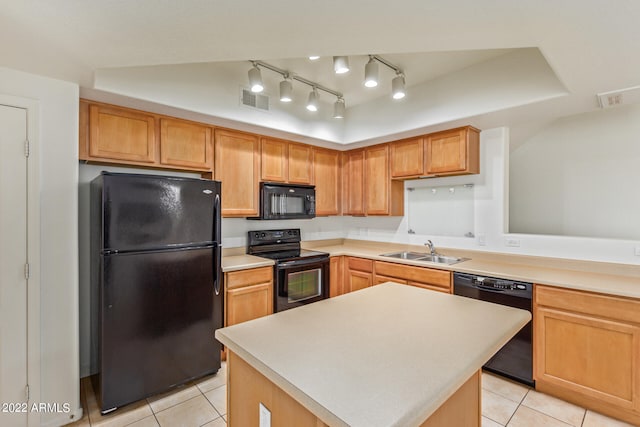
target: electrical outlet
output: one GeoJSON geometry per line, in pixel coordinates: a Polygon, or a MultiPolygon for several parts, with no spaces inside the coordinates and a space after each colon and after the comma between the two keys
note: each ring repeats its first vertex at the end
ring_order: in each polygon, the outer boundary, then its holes
{"type": "Polygon", "coordinates": [[[480,233],[477,235],[478,241],[478,245],[481,246],[486,246],[486,236],[484,233],[480,233]]]}
{"type": "Polygon", "coordinates": [[[505,245],[509,247],[520,247],[520,240],[516,238],[509,237],[505,239],[505,245]]]}
{"type": "Polygon", "coordinates": [[[640,246],[635,246],[635,256],[640,256],[640,246]]]}
{"type": "Polygon", "coordinates": [[[259,427],[271,427],[271,412],[261,403],[259,403],[259,427]]]}

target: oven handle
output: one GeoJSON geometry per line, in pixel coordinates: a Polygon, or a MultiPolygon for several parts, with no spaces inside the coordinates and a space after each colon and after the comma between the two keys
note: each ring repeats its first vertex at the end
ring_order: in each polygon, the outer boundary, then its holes
{"type": "Polygon", "coordinates": [[[277,266],[278,269],[282,269],[294,267],[305,266],[316,265],[321,266],[325,264],[329,263],[329,258],[324,259],[299,260],[278,263],[277,266]]]}

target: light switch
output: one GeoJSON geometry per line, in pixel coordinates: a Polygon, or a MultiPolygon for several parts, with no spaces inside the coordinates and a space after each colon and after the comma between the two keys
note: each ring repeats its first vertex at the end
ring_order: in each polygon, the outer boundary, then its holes
{"type": "Polygon", "coordinates": [[[635,246],[635,256],[640,256],[640,246],[635,246]]]}
{"type": "Polygon", "coordinates": [[[271,414],[269,410],[261,403],[259,403],[259,427],[270,427],[271,425],[271,414]]]}

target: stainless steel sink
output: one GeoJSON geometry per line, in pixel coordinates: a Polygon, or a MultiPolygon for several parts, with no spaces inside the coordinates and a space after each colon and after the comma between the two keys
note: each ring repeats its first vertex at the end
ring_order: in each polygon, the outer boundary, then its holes
{"type": "Polygon", "coordinates": [[[468,258],[460,258],[441,255],[432,255],[428,253],[424,253],[407,251],[397,252],[384,254],[380,255],[382,256],[399,259],[405,259],[409,260],[420,261],[450,265],[469,260],[468,258]]]}
{"type": "Polygon", "coordinates": [[[399,252],[384,254],[380,255],[383,256],[395,258],[402,259],[414,260],[422,258],[429,255],[429,254],[425,253],[413,252],[402,251],[404,252],[399,252]]]}

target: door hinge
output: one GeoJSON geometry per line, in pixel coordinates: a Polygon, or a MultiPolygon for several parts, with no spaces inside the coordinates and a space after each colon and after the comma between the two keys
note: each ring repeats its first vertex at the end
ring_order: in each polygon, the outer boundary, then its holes
{"type": "Polygon", "coordinates": [[[30,277],[30,268],[29,263],[25,263],[24,267],[24,271],[25,279],[27,279],[27,281],[30,277]]]}
{"type": "Polygon", "coordinates": [[[27,157],[28,159],[30,152],[30,147],[29,140],[27,139],[25,139],[24,144],[24,149],[25,157],[27,157]]]}
{"type": "Polygon", "coordinates": [[[26,401],[29,402],[30,396],[30,388],[28,384],[25,387],[25,389],[26,401]]]}

